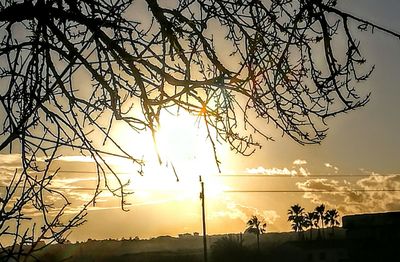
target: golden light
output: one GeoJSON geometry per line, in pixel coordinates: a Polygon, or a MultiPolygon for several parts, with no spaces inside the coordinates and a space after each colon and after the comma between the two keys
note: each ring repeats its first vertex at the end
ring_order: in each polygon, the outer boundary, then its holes
{"type": "Polygon", "coordinates": [[[173,163],[177,168],[182,169],[182,168],[205,174],[208,173],[213,173],[217,171],[211,145],[207,139],[207,130],[202,118],[196,115],[192,115],[185,111],[181,111],[178,116],[170,114],[167,112],[162,112],[160,118],[160,129],[157,131],[156,140],[162,159],[169,162],[173,163]]]}
{"type": "MultiPolygon", "coordinates": [[[[131,189],[135,192],[135,196],[143,200],[151,200],[165,198],[177,200],[190,199],[198,199],[200,189],[199,176],[201,175],[206,185],[206,190],[209,197],[215,197],[222,193],[225,188],[221,180],[216,177],[218,172],[211,144],[207,138],[207,129],[201,115],[192,115],[187,112],[182,110],[177,114],[172,114],[166,111],[161,112],[160,117],[160,125],[155,135],[156,144],[155,146],[150,133],[144,134],[135,134],[127,128],[120,128],[117,132],[118,136],[126,138],[122,142],[130,153],[142,156],[146,162],[143,177],[138,176],[132,179],[131,189]],[[158,161],[157,150],[160,156],[161,163],[158,161]]],[[[225,152],[221,147],[219,152],[222,158],[225,152]]],[[[199,114],[207,112],[202,109],[199,114]]]]}

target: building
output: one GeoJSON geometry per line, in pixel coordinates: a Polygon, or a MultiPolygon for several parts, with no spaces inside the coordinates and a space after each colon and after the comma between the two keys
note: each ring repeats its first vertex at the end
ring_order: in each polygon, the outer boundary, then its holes
{"type": "Polygon", "coordinates": [[[400,212],[388,212],[386,213],[380,213],[364,214],[344,216],[343,219],[343,226],[346,230],[346,240],[348,244],[349,256],[352,262],[380,261],[384,262],[389,261],[400,261],[400,255],[398,251],[398,246],[400,242],[400,212]]]}

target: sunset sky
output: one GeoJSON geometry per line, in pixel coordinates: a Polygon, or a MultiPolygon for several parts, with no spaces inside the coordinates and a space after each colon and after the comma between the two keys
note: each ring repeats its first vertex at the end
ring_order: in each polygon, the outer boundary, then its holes
{"type": "MultiPolygon", "coordinates": [[[[175,235],[186,232],[201,232],[201,211],[199,174],[205,180],[207,225],[208,234],[244,231],[246,221],[254,214],[264,217],[267,223],[267,231],[290,231],[290,226],[287,220],[287,209],[292,205],[298,203],[311,211],[317,204],[324,203],[330,208],[337,208],[341,215],[356,213],[400,210],[400,192],[355,192],[350,190],[393,189],[400,190],[400,102],[400,40],[377,31],[373,34],[365,33],[356,35],[362,42],[368,63],[377,67],[369,80],[358,85],[364,90],[372,93],[370,101],[365,107],[328,120],[329,129],[327,138],[319,145],[301,146],[271,126],[259,125],[269,130],[276,141],[260,140],[262,147],[249,157],[233,154],[225,144],[218,145],[218,156],[222,163],[220,175],[215,164],[211,146],[205,139],[205,127],[197,118],[182,111],[178,118],[165,113],[161,117],[161,129],[157,135],[157,146],[163,161],[162,165],[158,163],[150,134],[135,134],[121,124],[116,124],[112,132],[131,154],[142,155],[147,160],[144,176],[140,176],[135,167],[126,161],[113,158],[109,159],[124,180],[131,180],[130,188],[134,193],[129,199],[128,212],[122,211],[119,200],[106,191],[99,196],[96,207],[90,207],[86,223],[75,230],[69,237],[73,242],[77,240],[134,237],[147,238],[160,235],[175,235]],[[346,192],[322,193],[281,192],[283,191],[314,190],[347,191],[346,192]],[[252,192],[248,191],[282,191],[278,192],[252,192]],[[179,179],[175,177],[174,168],[179,179]]],[[[97,180],[92,159],[81,156],[77,152],[59,158],[56,163],[62,169],[51,186],[65,188],[65,192],[72,200],[74,207],[90,199],[97,180]]],[[[372,0],[354,0],[350,1],[339,1],[339,8],[378,24],[386,26],[400,33],[400,2],[395,0],[376,1],[372,0]]],[[[2,152],[0,156],[0,168],[4,175],[19,167],[19,155],[2,152]]]]}

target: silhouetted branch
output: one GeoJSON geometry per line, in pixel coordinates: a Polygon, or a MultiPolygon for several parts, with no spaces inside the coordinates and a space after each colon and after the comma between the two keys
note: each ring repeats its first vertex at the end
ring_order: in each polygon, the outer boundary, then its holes
{"type": "Polygon", "coordinates": [[[369,95],[360,95],[354,83],[368,79],[373,69],[365,69],[365,59],[350,23],[357,25],[359,30],[376,29],[397,37],[398,33],[338,9],[334,0],[274,0],[270,1],[244,0],[239,1],[179,0],[174,8],[165,7],[155,0],[146,0],[151,23],[141,25],[136,19],[131,0],[108,1],[104,0],[58,0],[16,1],[7,0],[0,3],[0,74],[2,85],[0,100],[2,119],[0,151],[21,152],[22,173],[16,173],[6,190],[1,192],[1,215],[0,234],[10,234],[16,237],[12,249],[3,248],[3,252],[14,252],[17,242],[20,247],[41,239],[60,241],[68,230],[84,221],[83,211],[67,224],[60,222],[69,203],[68,196],[50,189],[51,180],[56,174],[49,173],[50,163],[67,148],[77,150],[82,154],[93,157],[97,171],[97,188],[94,193],[93,204],[101,182],[115,196],[120,197],[123,210],[126,196],[131,193],[106,160],[107,154],[131,160],[141,173],[144,162],[127,151],[125,146],[118,144],[111,131],[115,121],[123,122],[136,132],[150,131],[155,139],[160,126],[160,113],[165,110],[184,110],[200,116],[205,123],[217,166],[219,162],[215,146],[221,141],[228,143],[233,150],[244,155],[251,155],[261,144],[254,139],[260,136],[268,140],[273,139],[260,124],[271,124],[300,144],[320,143],[327,133],[326,118],[358,108],[368,103],[369,95]],[[24,231],[19,222],[30,217],[23,214],[23,209],[30,206],[44,218],[45,228],[39,233],[24,231]],[[48,202],[48,195],[57,195],[65,204],[57,206],[48,202]],[[224,40],[214,39],[210,27],[224,33],[224,40]],[[78,78],[91,77],[91,84],[83,87],[78,78]],[[230,51],[230,56],[220,52],[220,46],[230,51]],[[39,157],[47,160],[44,166],[36,161],[39,157]],[[107,143],[116,150],[112,151],[102,148],[107,143]],[[55,215],[49,215],[53,207],[60,211],[55,215]],[[7,225],[16,220],[16,229],[7,225]],[[118,185],[111,186],[110,179],[116,180],[118,185]],[[18,202],[12,198],[19,194],[18,202]],[[40,177],[32,174],[39,171],[40,177]]]}

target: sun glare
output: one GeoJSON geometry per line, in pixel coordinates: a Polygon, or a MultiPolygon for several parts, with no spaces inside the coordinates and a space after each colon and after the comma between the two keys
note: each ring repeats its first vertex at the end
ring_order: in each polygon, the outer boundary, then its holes
{"type": "Polygon", "coordinates": [[[211,144],[207,138],[207,131],[204,122],[196,115],[191,115],[184,111],[177,116],[164,112],[160,118],[160,128],[157,133],[156,137],[156,141],[161,157],[167,161],[172,163],[179,168],[184,168],[195,172],[208,173],[212,173],[217,171],[216,165],[213,156],[211,144]]]}
{"type": "MultiPolygon", "coordinates": [[[[154,144],[151,134],[134,134],[127,128],[118,128],[118,136],[123,145],[127,147],[128,152],[134,155],[143,157],[145,161],[144,174],[143,178],[139,176],[132,180],[131,188],[135,193],[136,196],[144,199],[153,199],[163,195],[174,196],[174,199],[178,199],[198,198],[200,190],[199,176],[202,176],[206,184],[206,189],[209,196],[216,196],[224,190],[224,186],[221,181],[216,177],[218,170],[214,157],[212,146],[207,138],[207,130],[205,124],[199,115],[192,115],[185,111],[180,112],[176,115],[163,111],[160,116],[160,125],[156,133],[155,139],[156,143],[154,144]],[[161,163],[158,160],[157,151],[160,157],[161,163]]],[[[224,153],[223,149],[219,147],[219,153],[222,157],[224,153]]]]}

